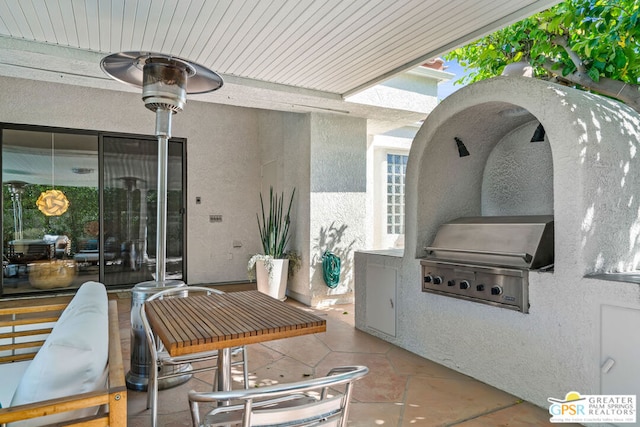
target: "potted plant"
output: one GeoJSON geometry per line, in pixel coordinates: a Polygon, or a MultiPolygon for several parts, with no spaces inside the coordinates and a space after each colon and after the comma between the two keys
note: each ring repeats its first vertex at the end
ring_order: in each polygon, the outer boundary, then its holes
{"type": "Polygon", "coordinates": [[[257,214],[257,220],[264,254],[253,255],[248,263],[248,271],[251,278],[255,274],[258,290],[280,300],[284,301],[288,274],[299,266],[299,255],[293,251],[287,251],[287,245],[290,238],[291,212],[292,204],[295,193],[295,187],[291,195],[286,213],[284,209],[284,193],[278,194],[273,191],[271,186],[269,194],[269,206],[266,212],[262,194],[260,194],[261,214],[257,214]]]}

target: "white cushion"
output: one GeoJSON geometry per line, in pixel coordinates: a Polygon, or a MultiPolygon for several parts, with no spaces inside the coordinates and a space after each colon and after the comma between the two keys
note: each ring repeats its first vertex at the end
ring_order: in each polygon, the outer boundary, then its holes
{"type": "MultiPolygon", "coordinates": [[[[11,402],[11,406],[35,402],[98,390],[106,387],[108,352],[108,299],[104,285],[97,282],[86,282],[80,288],[60,317],[53,330],[25,372],[11,402]]],[[[30,427],[44,425],[80,417],[97,414],[97,408],[89,408],[10,424],[10,426],[30,427]]]]}
{"type": "Polygon", "coordinates": [[[0,403],[3,408],[9,407],[15,391],[24,373],[31,362],[31,360],[25,360],[27,361],[22,361],[0,364],[0,378],[2,378],[0,385],[0,403]]]}

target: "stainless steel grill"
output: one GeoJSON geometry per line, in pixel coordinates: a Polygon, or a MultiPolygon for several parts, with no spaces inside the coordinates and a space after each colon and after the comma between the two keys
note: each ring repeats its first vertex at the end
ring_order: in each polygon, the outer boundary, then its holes
{"type": "Polygon", "coordinates": [[[464,217],[441,225],[431,246],[424,247],[428,257],[421,261],[423,282],[422,291],[469,300],[520,311],[527,313],[529,309],[528,288],[528,280],[529,270],[549,270],[553,268],[554,250],[554,239],[553,216],[541,215],[537,216],[520,216],[464,217]]]}

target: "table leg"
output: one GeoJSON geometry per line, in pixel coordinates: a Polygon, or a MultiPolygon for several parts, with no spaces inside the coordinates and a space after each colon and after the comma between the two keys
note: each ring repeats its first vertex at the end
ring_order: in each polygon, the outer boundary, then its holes
{"type": "MultiPolygon", "coordinates": [[[[216,391],[229,391],[232,389],[231,384],[231,348],[225,348],[218,350],[216,386],[216,391]]],[[[230,406],[231,402],[227,400],[228,401],[219,401],[217,406],[230,406]]],[[[225,423],[224,427],[231,427],[231,425],[226,425],[225,423]]]]}
{"type": "MultiPolygon", "coordinates": [[[[219,349],[218,356],[217,383],[217,391],[229,391],[232,389],[231,384],[231,349],[229,348],[219,349]]],[[[225,406],[229,405],[229,402],[225,402],[223,405],[225,406]]]]}

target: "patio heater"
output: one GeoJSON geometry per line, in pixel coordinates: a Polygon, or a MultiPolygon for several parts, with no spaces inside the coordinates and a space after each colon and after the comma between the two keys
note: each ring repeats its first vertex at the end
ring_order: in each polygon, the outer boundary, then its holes
{"type": "Polygon", "coordinates": [[[20,181],[10,181],[6,182],[11,196],[14,224],[14,240],[23,240],[22,203],[22,195],[24,191],[24,187],[28,184],[26,182],[20,181]]]}
{"type": "MultiPolygon", "coordinates": [[[[216,73],[198,64],[170,55],[148,52],[122,52],[107,56],[101,60],[101,67],[106,74],[118,81],[142,88],[142,98],[146,107],[156,114],[155,133],[158,140],[156,256],[155,280],[139,283],[132,289],[132,307],[131,312],[132,334],[131,369],[126,378],[128,387],[137,390],[145,390],[147,385],[150,356],[139,313],[139,308],[149,296],[169,287],[186,286],[181,280],[166,280],[167,172],[168,156],[168,143],[171,136],[171,123],[172,115],[182,111],[186,103],[186,95],[206,93],[219,89],[223,83],[222,78],[216,73]]],[[[187,381],[191,376],[187,373],[191,368],[189,364],[176,367],[175,376],[159,382],[159,388],[169,388],[187,381]]]]}
{"type": "Polygon", "coordinates": [[[141,246],[139,238],[134,239],[132,230],[133,226],[133,201],[134,193],[136,190],[138,181],[145,181],[136,177],[125,176],[123,177],[117,178],[123,182],[123,184],[126,196],[126,218],[125,241],[121,247],[121,252],[123,260],[124,268],[131,271],[138,271],[140,268],[139,262],[141,259],[141,246]]]}

